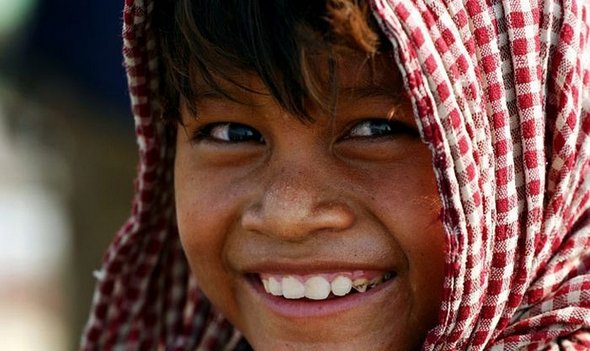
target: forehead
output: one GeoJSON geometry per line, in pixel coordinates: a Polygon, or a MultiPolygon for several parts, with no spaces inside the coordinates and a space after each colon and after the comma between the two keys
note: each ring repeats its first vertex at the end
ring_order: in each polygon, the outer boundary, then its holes
{"type": "MultiPolygon", "coordinates": [[[[338,87],[344,90],[351,88],[364,88],[379,87],[384,89],[390,94],[399,93],[403,91],[403,86],[399,72],[392,55],[387,53],[373,56],[373,57],[350,55],[343,56],[337,60],[337,73],[338,87]]],[[[318,66],[323,70],[322,62],[318,62],[318,66]]]]}

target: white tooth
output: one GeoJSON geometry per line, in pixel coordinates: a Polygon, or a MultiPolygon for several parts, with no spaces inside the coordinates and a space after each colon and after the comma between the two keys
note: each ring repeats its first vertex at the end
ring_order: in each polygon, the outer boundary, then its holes
{"type": "Polygon", "coordinates": [[[271,294],[275,296],[282,296],[282,284],[276,279],[274,277],[270,277],[268,283],[268,289],[271,294]]]}
{"type": "Polygon", "coordinates": [[[359,278],[361,279],[355,279],[352,283],[352,287],[359,292],[364,292],[367,290],[368,280],[364,278],[359,278]]]}
{"type": "Polygon", "coordinates": [[[305,285],[295,278],[290,276],[282,278],[282,292],[284,297],[288,299],[297,299],[305,297],[305,285]]]}
{"type": "Polygon", "coordinates": [[[266,293],[270,293],[269,284],[268,280],[266,279],[262,279],[262,283],[264,287],[264,289],[266,293]]]}
{"type": "Polygon", "coordinates": [[[352,286],[352,282],[350,278],[343,276],[338,276],[337,278],[332,281],[331,286],[332,293],[337,296],[343,296],[347,294],[351,291],[352,286]]]}
{"type": "Polygon", "coordinates": [[[324,278],[320,276],[316,276],[308,279],[305,283],[305,297],[314,300],[321,300],[326,299],[329,295],[331,290],[330,283],[324,278]]]}

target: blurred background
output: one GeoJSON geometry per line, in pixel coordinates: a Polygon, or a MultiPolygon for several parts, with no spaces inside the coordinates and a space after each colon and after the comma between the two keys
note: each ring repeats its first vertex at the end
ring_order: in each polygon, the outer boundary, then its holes
{"type": "Polygon", "coordinates": [[[0,350],[37,351],[75,350],[88,313],[94,282],[92,271],[99,267],[104,250],[130,211],[136,156],[132,119],[129,110],[121,53],[121,0],[0,0],[0,350]]]}

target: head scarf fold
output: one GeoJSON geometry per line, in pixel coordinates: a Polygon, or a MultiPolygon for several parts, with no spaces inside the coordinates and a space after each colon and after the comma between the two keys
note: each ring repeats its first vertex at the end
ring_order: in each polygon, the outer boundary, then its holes
{"type": "MultiPolygon", "coordinates": [[[[439,1],[372,0],[371,7],[382,29],[394,46],[395,57],[414,108],[415,116],[424,141],[430,146],[442,204],[447,247],[444,293],[438,324],[428,334],[423,350],[590,350],[590,3],[586,1],[453,0],[439,1]]],[[[149,23],[154,0],[126,0],[124,14],[124,52],[140,156],[133,213],[106,253],[102,269],[96,273],[98,281],[91,314],[82,342],[81,350],[212,350],[233,349],[240,335],[202,296],[189,272],[175,228],[172,191],[173,138],[160,121],[157,48],[149,23]]]]}

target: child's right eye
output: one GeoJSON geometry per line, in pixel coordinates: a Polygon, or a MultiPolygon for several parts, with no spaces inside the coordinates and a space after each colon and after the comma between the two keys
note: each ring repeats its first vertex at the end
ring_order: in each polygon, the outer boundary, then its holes
{"type": "Polygon", "coordinates": [[[209,141],[227,143],[249,142],[260,143],[264,143],[265,141],[262,135],[255,129],[249,126],[243,124],[231,122],[224,122],[220,123],[214,123],[206,125],[196,131],[194,140],[199,141],[204,140],[209,141]]]}

